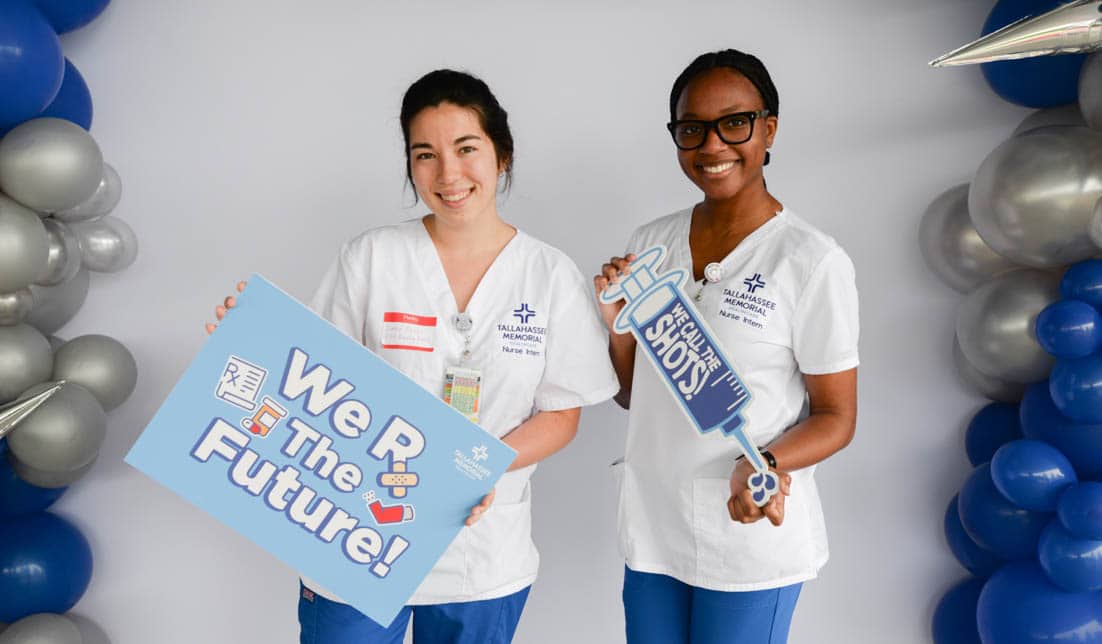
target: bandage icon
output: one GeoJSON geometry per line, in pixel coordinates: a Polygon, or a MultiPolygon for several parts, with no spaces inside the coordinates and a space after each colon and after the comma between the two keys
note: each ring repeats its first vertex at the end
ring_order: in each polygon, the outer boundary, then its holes
{"type": "Polygon", "coordinates": [[[725,436],[734,436],[740,449],[756,471],[747,480],[754,502],[761,507],[780,489],[778,480],[744,430],[741,411],[750,402],[751,396],[704,320],[680,288],[688,276],[688,270],[681,268],[673,269],[657,276],[654,271],[665,257],[666,247],[658,245],[644,251],[631,264],[629,273],[621,277],[618,283],[610,284],[600,296],[601,301],[610,304],[622,298],[627,302],[614,321],[613,328],[618,333],[632,332],[688,418],[702,434],[719,428],[725,436]]]}
{"type": "Polygon", "coordinates": [[[380,473],[377,478],[377,483],[381,486],[387,488],[391,497],[396,498],[402,498],[406,496],[407,492],[407,488],[416,486],[419,481],[419,477],[417,473],[407,471],[407,465],[405,461],[392,460],[389,472],[380,473]]]}
{"type": "Polygon", "coordinates": [[[260,408],[255,412],[253,416],[242,419],[241,423],[244,428],[263,437],[267,435],[278,423],[281,419],[287,416],[288,411],[268,396],[264,396],[260,408]]]}

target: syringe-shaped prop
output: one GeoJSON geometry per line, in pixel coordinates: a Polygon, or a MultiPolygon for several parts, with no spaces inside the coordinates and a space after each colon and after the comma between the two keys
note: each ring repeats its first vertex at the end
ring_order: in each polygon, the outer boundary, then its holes
{"type": "Polygon", "coordinates": [[[646,250],[630,265],[630,272],[602,292],[599,299],[610,304],[622,298],[627,302],[614,321],[613,328],[617,333],[632,332],[689,419],[702,434],[719,428],[725,436],[734,436],[745,457],[756,470],[747,481],[755,503],[761,507],[779,490],[778,479],[744,431],[742,410],[751,401],[751,396],[700,314],[680,288],[688,276],[686,269],[676,268],[656,276],[656,271],[666,254],[666,247],[659,245],[646,250]]]}

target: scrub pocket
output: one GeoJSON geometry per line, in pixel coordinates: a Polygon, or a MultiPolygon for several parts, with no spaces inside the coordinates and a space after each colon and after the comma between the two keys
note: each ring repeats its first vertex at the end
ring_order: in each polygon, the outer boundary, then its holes
{"type": "Polygon", "coordinates": [[[696,543],[696,561],[698,578],[720,587],[731,584],[732,580],[739,580],[740,590],[752,590],[754,585],[797,577],[810,578],[818,566],[810,538],[807,500],[798,498],[800,490],[793,486],[792,493],[786,500],[785,518],[781,526],[774,526],[765,518],[751,524],[743,524],[731,519],[726,504],[730,496],[729,480],[725,478],[703,478],[693,480],[693,530],[696,543]]]}
{"type": "Polygon", "coordinates": [[[516,580],[537,574],[539,558],[531,537],[531,511],[530,488],[526,485],[519,501],[512,503],[494,503],[482,518],[474,525],[466,528],[469,546],[466,555],[464,595],[476,595],[489,591],[516,580]]]}

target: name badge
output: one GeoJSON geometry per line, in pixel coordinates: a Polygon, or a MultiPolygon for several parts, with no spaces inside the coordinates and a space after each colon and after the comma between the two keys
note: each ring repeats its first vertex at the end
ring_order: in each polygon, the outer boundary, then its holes
{"type": "Polygon", "coordinates": [[[423,316],[400,312],[385,312],[383,318],[383,326],[381,347],[384,349],[421,351],[430,352],[434,351],[434,342],[437,320],[435,316],[423,316]]]}

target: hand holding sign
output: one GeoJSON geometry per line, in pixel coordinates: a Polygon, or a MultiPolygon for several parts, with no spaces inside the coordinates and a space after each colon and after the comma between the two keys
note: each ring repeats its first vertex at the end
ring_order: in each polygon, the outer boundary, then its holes
{"type": "Polygon", "coordinates": [[[657,245],[643,252],[631,264],[629,273],[620,273],[618,282],[608,285],[600,295],[600,302],[609,306],[622,298],[627,302],[617,315],[611,327],[617,333],[632,332],[691,422],[704,434],[720,428],[724,435],[736,438],[741,451],[756,472],[746,480],[751,499],[757,507],[764,506],[780,489],[780,482],[744,431],[741,410],[749,403],[751,396],[700,314],[680,289],[689,273],[684,269],[673,269],[660,275],[654,273],[666,255],[665,246],[657,245]]]}

